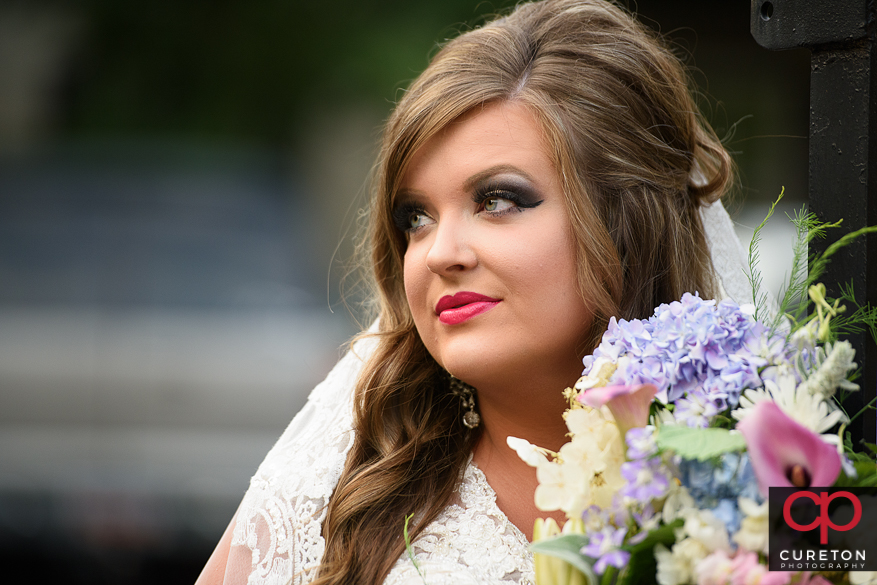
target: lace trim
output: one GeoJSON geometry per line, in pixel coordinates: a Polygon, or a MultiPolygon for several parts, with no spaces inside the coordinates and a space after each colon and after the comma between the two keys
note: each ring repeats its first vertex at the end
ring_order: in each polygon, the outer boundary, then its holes
{"type": "Polygon", "coordinates": [[[465,585],[476,583],[532,585],[535,581],[533,557],[528,548],[529,543],[524,535],[496,505],[496,495],[480,469],[470,461],[465,470],[456,501],[446,508],[434,522],[430,524],[412,545],[412,551],[424,578],[420,577],[407,554],[403,555],[396,563],[385,581],[385,585],[434,585],[465,585]]]}

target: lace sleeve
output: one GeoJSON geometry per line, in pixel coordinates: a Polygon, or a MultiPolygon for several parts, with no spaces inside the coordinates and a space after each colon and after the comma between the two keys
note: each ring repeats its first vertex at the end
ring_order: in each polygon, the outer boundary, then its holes
{"type": "Polygon", "coordinates": [[[324,546],[321,529],[330,495],[334,491],[353,440],[352,423],[352,392],[364,358],[371,350],[373,344],[367,340],[360,342],[339,361],[324,381],[314,389],[304,407],[295,417],[258,469],[237,513],[225,575],[224,584],[272,585],[303,584],[312,581],[323,554],[324,546]]]}

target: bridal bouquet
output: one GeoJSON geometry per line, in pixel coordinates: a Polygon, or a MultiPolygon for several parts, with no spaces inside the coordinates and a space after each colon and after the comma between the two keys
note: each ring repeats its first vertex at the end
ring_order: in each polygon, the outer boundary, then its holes
{"type": "MultiPolygon", "coordinates": [[[[838,300],[826,299],[824,286],[815,283],[832,253],[861,233],[850,234],[806,265],[807,243],[830,226],[803,214],[794,219],[799,235],[789,287],[776,317],[768,318],[765,298],[754,295],[752,305],[711,301],[686,293],[680,300],[659,306],[650,318],[630,321],[612,319],[597,350],[585,359],[583,376],[565,393],[570,405],[564,416],[571,440],[555,453],[510,436],[508,443],[537,473],[536,506],[545,511],[562,510],[569,519],[561,529],[552,519],[537,521],[534,532],[537,585],[561,585],[583,583],[745,585],[821,585],[829,582],[864,583],[875,577],[865,572],[768,572],[768,487],[877,486],[873,444],[868,455],[855,452],[844,429],[850,418],[842,406],[845,393],[857,391],[855,351],[839,336],[855,327],[875,327],[877,311],[864,308],[846,313],[842,302],[856,302],[849,290],[838,300]]],[[[750,280],[757,291],[759,278],[754,268],[761,223],[750,248],[750,280]]]]}

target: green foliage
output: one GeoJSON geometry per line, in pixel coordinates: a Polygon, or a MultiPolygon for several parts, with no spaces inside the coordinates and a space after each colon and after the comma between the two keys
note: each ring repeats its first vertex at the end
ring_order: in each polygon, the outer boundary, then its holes
{"type": "Polygon", "coordinates": [[[853,463],[856,473],[854,477],[842,472],[840,476],[835,483],[835,487],[877,487],[877,464],[866,457],[865,460],[855,461],[853,463]]]}
{"type": "Polygon", "coordinates": [[[683,525],[683,520],[678,519],[672,523],[664,525],[657,529],[650,531],[644,540],[637,544],[622,547],[632,553],[627,567],[621,576],[618,585],[635,585],[656,583],[657,565],[654,553],[654,548],[658,543],[670,547],[675,541],[675,531],[683,525]]]}
{"type": "Polygon", "coordinates": [[[78,4],[77,15],[85,24],[83,46],[69,81],[70,104],[64,122],[76,133],[131,132],[184,134],[285,143],[296,130],[307,125],[314,109],[349,103],[379,111],[391,108],[397,87],[404,86],[425,68],[438,40],[448,37],[509,5],[508,1],[437,0],[411,3],[395,0],[314,2],[289,0],[258,0],[254,2],[154,0],[150,1],[87,0],[78,4]]]}
{"type": "Polygon", "coordinates": [[[752,239],[749,246],[748,257],[748,267],[747,276],[752,292],[752,302],[756,308],[755,319],[763,321],[763,317],[767,310],[767,294],[761,292],[762,278],[761,274],[757,267],[759,256],[759,251],[758,246],[761,240],[761,231],[773,214],[777,205],[784,195],[784,187],[780,194],[770,207],[765,218],[754,231],[752,239]]]}
{"type": "Polygon", "coordinates": [[[589,584],[596,585],[599,581],[586,557],[580,553],[581,548],[588,544],[588,536],[581,534],[568,534],[535,542],[530,545],[530,550],[534,553],[542,554],[558,558],[568,563],[584,574],[589,584]]]}
{"type": "Polygon", "coordinates": [[[856,298],[852,284],[840,285],[841,294],[839,298],[840,304],[846,307],[846,311],[832,318],[830,325],[831,331],[830,341],[847,337],[852,334],[856,334],[866,330],[870,332],[876,343],[877,341],[877,307],[862,306],[856,298]],[[850,311],[850,306],[855,309],[850,311]]]}
{"type": "MultiPolygon", "coordinates": [[[[756,229],[749,247],[748,278],[752,288],[753,302],[756,308],[755,318],[770,325],[770,335],[774,334],[786,318],[790,319],[792,333],[816,318],[815,314],[807,318],[807,313],[811,304],[808,298],[808,289],[819,281],[834,254],[857,238],[877,231],[877,226],[866,227],[842,236],[820,254],[809,254],[810,242],[825,237],[829,229],[839,227],[843,221],[822,222],[815,215],[804,210],[797,211],[790,219],[796,228],[796,236],[793,248],[793,264],[789,279],[780,300],[778,313],[771,319],[766,318],[766,293],[759,292],[762,281],[761,275],[756,266],[759,256],[760,232],[773,215],[776,206],[784,195],[784,188],[769,209],[765,218],[756,229]]],[[[839,300],[841,305],[855,307],[853,311],[839,314],[832,317],[829,323],[830,332],[827,341],[832,341],[867,329],[877,342],[877,307],[861,307],[857,301],[851,284],[841,285],[841,297],[837,299],[826,299],[829,305],[839,300]]]]}
{"type": "Polygon", "coordinates": [[[835,483],[835,487],[877,487],[877,463],[875,459],[877,455],[877,445],[862,441],[865,450],[859,451],[854,451],[850,432],[844,433],[842,428],[841,433],[844,438],[844,450],[855,471],[851,476],[843,469],[835,483]]]}
{"type": "Polygon", "coordinates": [[[405,544],[406,552],[421,579],[424,583],[424,585],[428,585],[424,574],[415,558],[411,545],[408,527],[410,521],[414,514],[413,513],[405,517],[403,529],[403,535],[405,544]]]}
{"type": "MultiPolygon", "coordinates": [[[[877,403],[877,397],[873,399],[854,415],[850,419],[850,423],[858,418],[862,414],[868,410],[875,410],[875,403],[877,403]]],[[[842,403],[844,398],[842,397],[838,399],[842,403]]]]}
{"type": "Polygon", "coordinates": [[[746,446],[743,437],[738,433],[719,428],[695,428],[673,425],[664,425],[659,428],[656,440],[658,445],[662,449],[671,449],[677,454],[686,459],[708,460],[728,452],[743,451],[746,446]]]}
{"type": "Polygon", "coordinates": [[[780,302],[779,310],[772,323],[771,333],[775,332],[785,314],[789,314],[796,306],[799,311],[802,307],[805,311],[808,305],[807,300],[808,264],[809,244],[813,239],[824,237],[825,229],[829,225],[820,223],[813,214],[807,213],[803,210],[795,212],[794,216],[790,218],[796,229],[796,236],[793,248],[793,263],[791,273],[780,302]]]}

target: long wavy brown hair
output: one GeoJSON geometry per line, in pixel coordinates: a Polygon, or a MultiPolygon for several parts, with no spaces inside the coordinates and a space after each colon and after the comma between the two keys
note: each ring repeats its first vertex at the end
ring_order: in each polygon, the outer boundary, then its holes
{"type": "Polygon", "coordinates": [[[449,41],[402,97],[386,124],[378,163],[370,220],[369,244],[380,317],[377,348],[367,361],[355,388],[355,441],[330,503],[323,529],[326,545],[317,584],[379,584],[404,551],[403,522],[413,513],[410,530],[414,539],[450,502],[479,435],[462,425],[460,401],[449,394],[447,378],[419,339],[405,296],[402,273],[406,240],[392,221],[393,202],[413,154],[429,139],[464,114],[490,103],[513,100],[529,107],[541,125],[562,185],[574,234],[578,266],[578,291],[595,312],[588,351],[595,346],[610,316],[643,319],[660,303],[673,301],[689,290],[710,298],[716,290],[698,207],[717,198],[727,189],[733,172],[730,157],[697,111],[684,67],[660,39],[620,8],[603,0],[545,0],[519,6],[511,13],[449,41]]]}

